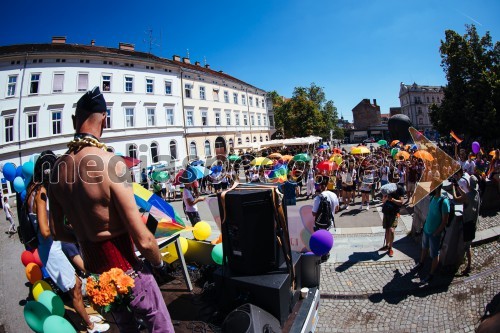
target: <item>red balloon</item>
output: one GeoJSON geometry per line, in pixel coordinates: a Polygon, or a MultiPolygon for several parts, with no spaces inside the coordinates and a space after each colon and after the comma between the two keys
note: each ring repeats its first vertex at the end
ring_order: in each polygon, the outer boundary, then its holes
{"type": "Polygon", "coordinates": [[[21,256],[21,260],[22,264],[26,267],[29,263],[35,263],[35,258],[33,254],[29,251],[25,250],[22,254],[21,256]]]}
{"type": "Polygon", "coordinates": [[[34,259],[34,263],[36,263],[40,268],[44,266],[40,258],[39,253],[37,248],[33,253],[34,259]]]}

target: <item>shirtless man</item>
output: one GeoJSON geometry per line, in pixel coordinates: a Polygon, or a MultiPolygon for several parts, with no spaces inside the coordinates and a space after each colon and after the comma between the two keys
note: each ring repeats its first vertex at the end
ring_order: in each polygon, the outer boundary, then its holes
{"type": "MultiPolygon", "coordinates": [[[[150,332],[174,332],[172,322],[159,288],[150,270],[135,255],[133,244],[153,267],[161,272],[165,268],[156,240],[142,221],[136,206],[128,171],[124,162],[112,153],[106,151],[106,146],[99,142],[106,120],[106,103],[98,87],[87,93],[78,101],[73,121],[76,132],[75,139],[68,145],[69,149],[67,153],[58,159],[52,173],[51,185],[49,189],[51,230],[56,240],[79,243],[86,270],[91,273],[102,273],[114,267],[118,267],[134,278],[135,284],[133,291],[135,298],[129,306],[136,317],[143,319],[150,332]],[[68,231],[64,224],[65,215],[73,228],[73,233],[68,231]]],[[[112,312],[121,332],[139,332],[137,323],[134,316],[125,310],[112,312]]]]}

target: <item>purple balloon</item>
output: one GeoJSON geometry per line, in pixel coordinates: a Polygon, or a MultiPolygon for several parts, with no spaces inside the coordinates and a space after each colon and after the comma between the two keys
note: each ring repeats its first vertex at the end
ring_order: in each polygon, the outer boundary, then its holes
{"type": "Polygon", "coordinates": [[[472,144],[472,150],[474,154],[477,154],[480,150],[480,144],[476,141],[475,140],[472,144]]]}
{"type": "Polygon", "coordinates": [[[333,236],[328,230],[321,229],[313,233],[310,240],[309,245],[310,248],[313,253],[319,256],[325,255],[330,251],[333,246],[334,241],[333,236]]]}

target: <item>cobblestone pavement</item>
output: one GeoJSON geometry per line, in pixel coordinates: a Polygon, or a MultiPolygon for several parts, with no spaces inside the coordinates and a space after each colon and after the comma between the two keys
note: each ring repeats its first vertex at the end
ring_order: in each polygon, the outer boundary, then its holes
{"type": "Polygon", "coordinates": [[[500,213],[496,212],[487,212],[489,213],[481,214],[478,221],[477,230],[479,231],[487,229],[490,229],[495,227],[500,226],[500,213]]]}
{"type": "MultiPolygon", "coordinates": [[[[317,332],[473,332],[479,323],[486,306],[500,290],[500,243],[498,241],[473,248],[473,264],[471,276],[455,276],[453,272],[442,272],[428,285],[421,285],[417,272],[412,271],[414,260],[375,263],[369,262],[330,264],[321,264],[321,302],[317,332]]],[[[422,275],[429,270],[429,263],[423,268],[422,275]]]]}

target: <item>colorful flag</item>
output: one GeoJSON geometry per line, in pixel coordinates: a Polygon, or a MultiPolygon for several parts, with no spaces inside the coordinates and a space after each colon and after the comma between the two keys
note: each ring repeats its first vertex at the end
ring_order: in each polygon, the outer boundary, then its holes
{"type": "Polygon", "coordinates": [[[453,131],[450,131],[450,135],[456,140],[459,145],[463,140],[458,137],[453,131]]]}

